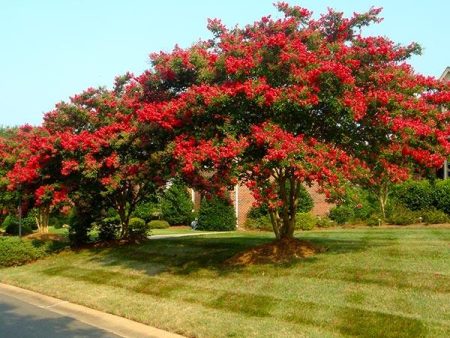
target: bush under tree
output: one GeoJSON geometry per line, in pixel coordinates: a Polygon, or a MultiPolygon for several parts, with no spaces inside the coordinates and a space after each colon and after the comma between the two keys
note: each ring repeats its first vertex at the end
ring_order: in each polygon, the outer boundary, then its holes
{"type": "Polygon", "coordinates": [[[209,199],[205,198],[204,197],[201,203],[198,220],[197,230],[220,231],[230,231],[236,229],[236,218],[234,208],[227,200],[222,199],[218,197],[213,197],[209,199]]]}
{"type": "Polygon", "coordinates": [[[162,218],[167,221],[171,225],[190,225],[193,219],[193,210],[194,206],[186,186],[178,182],[174,182],[165,192],[161,200],[161,208],[162,218]]]}
{"type": "Polygon", "coordinates": [[[421,210],[426,210],[432,208],[434,204],[435,200],[433,192],[433,187],[428,180],[410,180],[395,186],[392,193],[394,201],[399,203],[406,207],[410,210],[414,211],[421,210]]]}
{"type": "Polygon", "coordinates": [[[163,220],[152,220],[147,224],[150,230],[151,229],[165,229],[170,227],[170,225],[167,221],[163,220]]]}

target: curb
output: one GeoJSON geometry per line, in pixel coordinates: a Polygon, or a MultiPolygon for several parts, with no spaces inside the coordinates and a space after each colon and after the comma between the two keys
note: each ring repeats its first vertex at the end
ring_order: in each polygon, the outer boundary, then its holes
{"type": "Polygon", "coordinates": [[[143,338],[184,338],[183,336],[156,328],[121,317],[96,310],[66,301],[9,285],[0,283],[0,295],[4,294],[18,299],[29,304],[44,308],[53,312],[76,319],[81,322],[122,337],[127,337],[132,338],[136,337],[143,338]]]}

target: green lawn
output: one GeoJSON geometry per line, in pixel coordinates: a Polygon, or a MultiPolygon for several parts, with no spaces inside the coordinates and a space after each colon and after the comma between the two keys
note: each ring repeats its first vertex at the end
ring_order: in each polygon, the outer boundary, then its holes
{"type": "Polygon", "coordinates": [[[270,235],[261,233],[241,233],[156,240],[137,246],[68,252],[25,266],[0,270],[0,280],[116,314],[188,336],[209,337],[338,337],[346,336],[383,337],[450,337],[450,228],[406,228],[356,229],[309,232],[300,234],[313,242],[327,247],[328,251],[311,258],[282,265],[268,265],[239,268],[228,268],[221,263],[238,251],[271,240],[270,235]]]}
{"type": "Polygon", "coordinates": [[[49,233],[56,234],[68,237],[68,229],[66,228],[56,228],[52,226],[50,226],[49,229],[49,233]]]}
{"type": "Polygon", "coordinates": [[[189,228],[187,228],[181,227],[183,228],[177,227],[169,227],[171,228],[163,229],[152,229],[151,231],[151,235],[162,235],[181,234],[187,234],[196,233],[200,233],[203,231],[196,231],[189,228]]]}

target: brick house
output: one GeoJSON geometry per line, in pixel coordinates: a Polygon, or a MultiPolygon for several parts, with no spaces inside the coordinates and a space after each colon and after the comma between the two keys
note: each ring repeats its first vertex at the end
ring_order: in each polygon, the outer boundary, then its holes
{"type": "MultiPolygon", "coordinates": [[[[255,201],[249,189],[244,185],[236,185],[233,190],[230,190],[230,196],[235,210],[237,222],[237,227],[243,227],[247,218],[247,215],[255,201]]],[[[312,198],[314,202],[314,206],[311,212],[315,215],[319,216],[323,216],[327,214],[333,205],[325,201],[325,195],[317,193],[317,187],[313,186],[314,187],[306,187],[312,198]]],[[[200,206],[201,194],[191,189],[192,199],[196,210],[198,210],[200,206]]]]}

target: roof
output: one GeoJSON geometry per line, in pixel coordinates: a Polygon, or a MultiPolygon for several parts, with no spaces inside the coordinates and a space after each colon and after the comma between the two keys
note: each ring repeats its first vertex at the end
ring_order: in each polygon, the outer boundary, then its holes
{"type": "Polygon", "coordinates": [[[440,80],[445,80],[450,81],[450,66],[446,68],[440,78],[440,80]]]}

